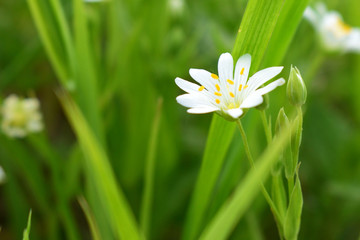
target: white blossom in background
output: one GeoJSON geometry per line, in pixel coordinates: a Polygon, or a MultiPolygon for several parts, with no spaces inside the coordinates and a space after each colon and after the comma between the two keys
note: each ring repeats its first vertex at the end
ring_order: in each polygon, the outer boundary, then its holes
{"type": "Polygon", "coordinates": [[[1,166],[0,167],[0,184],[4,183],[6,179],[6,175],[5,172],[1,166]]]}
{"type": "Polygon", "coordinates": [[[27,134],[41,131],[43,128],[42,116],[40,112],[40,104],[37,98],[20,98],[16,95],[12,94],[5,99],[3,103],[1,108],[2,118],[2,122],[1,126],[4,133],[9,136],[15,138],[21,138],[26,136],[27,134]]]}
{"type": "Polygon", "coordinates": [[[342,16],[338,12],[334,11],[327,11],[326,6],[322,3],[318,3],[315,8],[307,7],[305,11],[304,16],[314,27],[319,37],[321,43],[324,49],[330,52],[355,52],[360,53],[360,28],[355,28],[348,25],[343,21],[342,16]]]}
{"type": "Polygon", "coordinates": [[[184,0],[168,0],[168,6],[170,10],[170,11],[172,14],[177,16],[182,14],[184,10],[184,0]]]}
{"type": "Polygon", "coordinates": [[[218,75],[201,69],[190,69],[189,73],[192,78],[201,85],[195,84],[180,78],[175,79],[176,84],[188,94],[179,95],[176,99],[179,104],[189,108],[187,111],[190,113],[199,114],[212,112],[216,112],[228,120],[235,120],[239,118],[249,109],[260,105],[263,101],[263,95],[273,90],[277,87],[283,85],[286,81],[282,78],[277,80],[264,87],[259,88],[264,84],[277,75],[282,71],[283,67],[272,67],[264,69],[256,73],[248,79],[251,62],[251,56],[246,54],[239,58],[235,66],[235,72],[233,59],[230,53],[225,53],[220,56],[218,63],[218,75]]]}

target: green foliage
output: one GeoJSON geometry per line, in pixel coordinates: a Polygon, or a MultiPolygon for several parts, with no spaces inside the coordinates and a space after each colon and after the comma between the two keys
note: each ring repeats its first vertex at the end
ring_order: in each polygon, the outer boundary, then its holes
{"type": "Polygon", "coordinates": [[[32,211],[30,210],[27,223],[27,226],[23,232],[23,240],[29,240],[31,225],[31,221],[32,211]]]}
{"type": "Polygon", "coordinates": [[[288,129],[280,134],[268,147],[260,158],[255,166],[246,176],[243,181],[239,184],[230,200],[225,203],[224,204],[214,219],[206,229],[199,239],[220,239],[218,240],[226,239],[230,235],[231,231],[249,206],[256,194],[261,188],[260,182],[265,180],[269,174],[273,165],[277,160],[278,156],[282,149],[282,147],[289,143],[289,138],[294,130],[296,125],[293,122],[288,129]]]}
{"type": "MultiPolygon", "coordinates": [[[[114,0],[98,2],[51,0],[27,0],[27,5],[22,1],[1,1],[0,6],[0,102],[12,92],[24,97],[39,97],[45,122],[44,132],[13,140],[0,131],[0,163],[6,174],[6,180],[0,187],[1,214],[2,224],[0,239],[22,239],[29,209],[34,212],[31,222],[31,239],[64,239],[77,240],[91,236],[95,239],[197,239],[200,235],[205,239],[281,239],[358,239],[360,162],[359,95],[360,58],[358,54],[329,55],[321,51],[313,27],[301,17],[310,1],[278,0],[183,1],[179,0],[114,0]],[[219,54],[231,50],[235,60],[244,53],[252,54],[251,74],[264,67],[285,66],[280,77],[288,78],[291,64],[297,66],[307,87],[307,101],[301,109],[288,104],[285,85],[269,94],[266,109],[250,109],[241,120],[256,170],[248,164],[243,141],[234,123],[228,122],[217,115],[189,115],[184,108],[176,103],[175,97],[183,92],[174,84],[175,76],[190,80],[188,68],[202,68],[216,73],[216,62],[219,54]],[[275,120],[281,107],[297,126],[292,140],[281,145],[278,141],[275,120]],[[163,99],[161,118],[157,104],[160,95],[163,99]],[[63,101],[63,108],[55,93],[60,90],[63,101]],[[295,171],[301,161],[301,171],[295,171]]],[[[339,11],[349,26],[360,26],[358,11],[360,4],[359,0],[324,0],[329,9],[339,11]]]]}
{"type": "Polygon", "coordinates": [[[301,220],[301,216],[303,204],[303,199],[300,181],[298,177],[298,175],[296,175],[296,182],[290,197],[288,209],[287,208],[286,215],[284,225],[284,233],[285,239],[292,240],[296,240],[300,229],[301,220]]]}
{"type": "Polygon", "coordinates": [[[94,134],[76,105],[69,97],[63,93],[59,94],[61,101],[74,130],[78,137],[80,145],[86,157],[86,163],[90,171],[92,179],[96,179],[96,185],[95,185],[97,193],[104,198],[103,207],[110,219],[110,223],[112,226],[114,232],[119,238],[130,239],[141,239],[140,234],[137,228],[135,220],[119,186],[118,187],[105,152],[101,147],[94,134]]]}

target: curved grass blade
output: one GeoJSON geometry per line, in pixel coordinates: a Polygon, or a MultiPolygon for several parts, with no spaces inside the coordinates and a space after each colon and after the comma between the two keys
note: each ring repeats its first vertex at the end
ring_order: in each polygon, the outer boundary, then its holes
{"type": "Polygon", "coordinates": [[[141,238],[134,216],[125,198],[121,189],[118,185],[109,163],[109,160],[104,150],[75,103],[65,92],[58,93],[63,107],[78,138],[81,147],[85,156],[86,163],[93,182],[98,195],[103,199],[102,206],[107,216],[109,216],[108,222],[111,226],[114,233],[119,239],[132,239],[136,240],[141,238]]]}

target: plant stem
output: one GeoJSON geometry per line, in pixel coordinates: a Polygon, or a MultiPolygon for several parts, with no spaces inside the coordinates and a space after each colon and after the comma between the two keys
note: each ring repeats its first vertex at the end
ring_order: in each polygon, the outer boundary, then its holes
{"type": "Polygon", "coordinates": [[[162,98],[159,97],[156,111],[149,142],[148,148],[145,165],[144,190],[141,209],[140,220],[140,224],[143,232],[145,236],[149,238],[150,220],[153,198],[154,179],[155,165],[155,161],[157,145],[158,136],[160,125],[161,114],[162,108],[162,98]]]}
{"type": "Polygon", "coordinates": [[[268,123],[266,116],[266,114],[265,110],[261,110],[260,113],[264,129],[268,145],[269,144],[270,144],[272,140],[272,135],[271,128],[268,123]]]}
{"type": "MultiPolygon", "coordinates": [[[[261,190],[263,194],[264,197],[269,205],[272,212],[276,221],[280,237],[282,240],[282,225],[283,227],[281,220],[280,215],[276,207],[262,182],[260,182],[261,186],[261,190]]],[[[240,131],[244,145],[245,151],[251,167],[255,169],[255,165],[254,162],[249,146],[246,134],[243,128],[241,121],[238,119],[236,122],[240,131]]]]}

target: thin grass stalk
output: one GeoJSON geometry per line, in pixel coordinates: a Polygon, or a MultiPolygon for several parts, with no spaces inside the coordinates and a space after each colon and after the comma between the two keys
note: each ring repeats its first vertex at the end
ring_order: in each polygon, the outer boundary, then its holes
{"type": "Polygon", "coordinates": [[[74,52],[74,48],[72,38],[68,21],[66,19],[63,8],[60,3],[59,0],[51,0],[50,3],[56,19],[58,23],[60,32],[61,33],[60,35],[63,39],[64,44],[68,61],[69,63],[69,69],[73,76],[75,69],[75,65],[74,61],[75,59],[74,52]]]}
{"type": "Polygon", "coordinates": [[[140,217],[140,225],[143,232],[145,236],[149,237],[150,219],[152,212],[152,207],[153,199],[155,168],[156,164],[155,159],[156,161],[156,154],[160,124],[162,108],[162,98],[158,99],[157,107],[150,135],[148,148],[145,163],[144,189],[140,217]]]}
{"type": "Polygon", "coordinates": [[[31,13],[36,25],[43,43],[48,54],[57,76],[64,86],[66,86],[68,78],[68,73],[66,67],[62,61],[59,51],[56,49],[55,44],[48,29],[48,28],[53,26],[47,26],[47,22],[43,13],[44,9],[41,9],[40,5],[38,0],[27,0],[31,13]]]}
{"type": "MultiPolygon", "coordinates": [[[[283,223],[282,223],[280,214],[279,214],[278,210],[272,200],[265,187],[261,181],[261,190],[263,195],[265,199],[269,205],[271,210],[272,211],[276,222],[279,228],[279,233],[281,237],[281,232],[283,223]]],[[[246,134],[244,130],[241,122],[240,119],[236,121],[238,127],[241,134],[247,158],[251,167],[251,168],[255,168],[255,163],[252,156],[247,138],[246,134]]]]}
{"type": "Polygon", "coordinates": [[[266,137],[267,143],[270,144],[272,140],[272,133],[270,124],[268,123],[266,114],[265,110],[260,110],[260,114],[262,121],[266,137]]]}
{"type": "Polygon", "coordinates": [[[93,240],[100,240],[102,239],[101,236],[99,229],[94,216],[86,200],[83,196],[79,196],[81,197],[78,197],[78,201],[84,213],[90,228],[93,240]]]}

